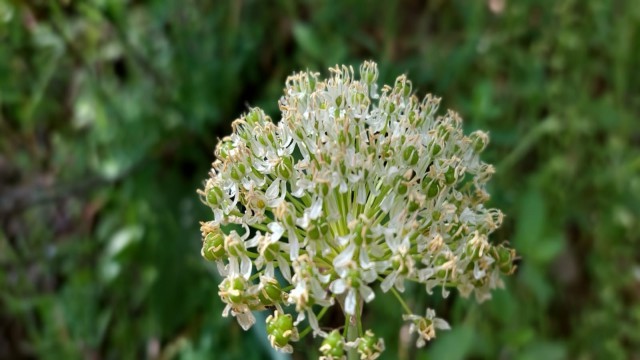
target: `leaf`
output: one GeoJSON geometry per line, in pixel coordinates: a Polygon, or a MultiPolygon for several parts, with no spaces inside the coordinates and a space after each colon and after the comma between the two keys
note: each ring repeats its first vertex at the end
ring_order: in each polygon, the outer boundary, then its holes
{"type": "Polygon", "coordinates": [[[567,358],[567,352],[565,346],[560,343],[556,342],[539,341],[532,344],[525,349],[516,359],[525,360],[541,359],[550,360],[559,360],[567,358]]]}
{"type": "Polygon", "coordinates": [[[539,267],[544,267],[551,261],[564,249],[565,243],[564,237],[560,234],[548,235],[549,230],[547,207],[544,198],[540,192],[535,189],[530,189],[522,198],[517,221],[514,245],[525,262],[530,262],[539,267]]]}
{"type": "Polygon", "coordinates": [[[304,23],[298,22],[293,27],[293,35],[295,39],[298,44],[303,50],[314,58],[319,59],[323,57],[323,48],[322,43],[316,35],[310,26],[304,23]]]}
{"type": "Polygon", "coordinates": [[[467,358],[472,348],[474,337],[474,331],[472,328],[465,326],[457,326],[449,331],[441,331],[437,333],[437,339],[433,343],[426,356],[421,357],[421,359],[440,359],[459,360],[467,358]]]}

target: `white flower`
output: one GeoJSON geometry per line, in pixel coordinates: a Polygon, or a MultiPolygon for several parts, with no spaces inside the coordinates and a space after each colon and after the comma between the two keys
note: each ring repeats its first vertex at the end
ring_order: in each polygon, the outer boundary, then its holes
{"type": "Polygon", "coordinates": [[[336,270],[341,277],[330,283],[330,289],[333,294],[340,295],[346,292],[346,296],[344,302],[344,310],[346,315],[356,315],[357,293],[365,302],[369,302],[374,299],[375,295],[374,291],[367,285],[376,279],[377,275],[374,269],[360,269],[355,262],[350,261],[343,264],[336,265],[336,270]]]}
{"type": "Polygon", "coordinates": [[[416,346],[420,348],[424,346],[426,342],[436,337],[436,329],[445,330],[449,330],[450,328],[449,324],[443,319],[435,317],[435,311],[427,308],[425,316],[411,315],[404,315],[402,319],[411,321],[410,330],[411,333],[416,332],[418,335],[416,346]]]}
{"type": "Polygon", "coordinates": [[[255,318],[251,312],[251,307],[257,303],[257,295],[258,287],[250,285],[244,277],[236,276],[229,276],[219,285],[219,294],[221,298],[226,304],[222,314],[226,318],[230,312],[236,318],[238,322],[244,330],[249,329],[255,322],[255,318]]]}
{"type": "Polygon", "coordinates": [[[404,292],[404,282],[407,277],[412,277],[414,274],[414,261],[409,252],[410,250],[410,244],[409,237],[405,236],[400,244],[393,241],[387,242],[392,253],[391,258],[391,262],[393,269],[389,275],[381,282],[380,286],[383,291],[386,292],[393,286],[401,292],[404,292]]]}
{"type": "MultiPolygon", "coordinates": [[[[440,99],[429,95],[421,100],[413,94],[412,84],[404,74],[378,91],[376,63],[364,62],[357,77],[353,67],[334,66],[328,79],[321,79],[318,73],[303,72],[287,77],[284,92],[278,103],[281,114],[277,124],[259,108],[252,109],[232,123],[233,133],[218,142],[210,176],[199,193],[202,201],[212,209],[213,220],[203,223],[203,256],[217,263],[223,279],[219,295],[226,302],[225,314],[236,316],[243,327],[249,327],[254,321],[250,311],[270,306],[293,306],[297,312],[296,325],[306,319],[316,335],[328,336],[320,327],[315,311],[320,307],[324,310],[339,300],[346,315],[358,317],[358,303],[372,301],[378,280],[381,291],[403,292],[405,283],[410,281],[422,284],[430,295],[434,287],[441,287],[444,297],[453,286],[464,296],[474,293],[479,301],[488,299],[491,290],[502,285],[500,274],[512,274],[515,251],[489,243],[489,236],[500,226],[503,216],[499,210],[483,207],[489,196],[485,188],[495,169],[481,160],[479,155],[488,145],[488,134],[478,131],[464,135],[461,117],[451,111],[437,115],[440,99]],[[259,295],[266,285],[284,289],[279,303],[262,304],[259,295]],[[277,284],[278,271],[286,284],[277,284]],[[270,278],[267,285],[255,281],[270,278]]],[[[435,330],[449,327],[428,310],[426,317],[411,317],[413,330],[420,334],[419,345],[435,336],[435,330]]],[[[370,338],[366,357],[375,359],[379,355],[370,338]]],[[[290,350],[281,333],[275,347],[290,350]]],[[[339,346],[341,339],[335,336],[332,346],[339,346]]]]}

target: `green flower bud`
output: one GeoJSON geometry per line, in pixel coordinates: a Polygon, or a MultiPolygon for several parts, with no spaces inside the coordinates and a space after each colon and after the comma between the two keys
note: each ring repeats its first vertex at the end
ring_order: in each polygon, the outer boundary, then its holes
{"type": "Polygon", "coordinates": [[[282,302],[282,290],[277,280],[273,279],[263,279],[263,285],[260,292],[258,296],[261,303],[266,306],[270,306],[282,302]]]}
{"type": "Polygon", "coordinates": [[[419,116],[417,116],[415,111],[411,111],[408,116],[409,123],[414,126],[416,125],[417,121],[419,118],[419,116]]]}
{"type": "Polygon", "coordinates": [[[310,76],[309,79],[309,89],[312,91],[314,91],[316,87],[317,82],[317,78],[313,76],[310,76]]]}
{"type": "Polygon", "coordinates": [[[320,233],[320,229],[317,226],[313,225],[308,229],[308,234],[310,239],[315,240],[319,240],[321,235],[320,233]]]}
{"type": "Polygon", "coordinates": [[[230,290],[229,294],[229,298],[233,303],[238,304],[242,303],[244,298],[244,292],[246,288],[246,283],[242,277],[236,277],[231,281],[231,285],[229,289],[230,290]]]}
{"type": "Polygon", "coordinates": [[[347,133],[346,135],[344,132],[340,132],[338,135],[338,143],[342,145],[347,145],[348,143],[347,133]]]}
{"type": "Polygon", "coordinates": [[[396,109],[396,106],[394,102],[389,102],[388,105],[388,112],[390,113],[394,113],[396,109]]]}
{"type": "Polygon", "coordinates": [[[445,176],[445,182],[447,185],[451,185],[455,183],[457,179],[456,175],[455,168],[451,167],[449,167],[446,172],[444,176],[445,176]]]}
{"type": "Polygon", "coordinates": [[[360,338],[357,349],[360,355],[361,359],[374,359],[378,358],[380,354],[384,351],[384,342],[382,338],[376,338],[374,333],[370,330],[367,330],[364,336],[360,338]]]}
{"type": "MultiPolygon", "coordinates": [[[[438,267],[444,265],[448,260],[445,256],[441,255],[440,255],[436,258],[435,262],[435,266],[438,267]]],[[[443,279],[445,278],[447,274],[447,270],[443,269],[442,269],[438,271],[437,270],[436,276],[441,279],[443,279]]]]}
{"type": "Polygon", "coordinates": [[[318,219],[311,222],[307,231],[309,238],[313,240],[319,240],[325,236],[328,232],[330,228],[328,224],[320,219],[318,219]]]}
{"type": "Polygon", "coordinates": [[[435,157],[436,156],[441,152],[442,148],[438,143],[433,143],[433,144],[431,148],[431,155],[435,157]]]}
{"type": "Polygon", "coordinates": [[[235,231],[231,231],[231,233],[225,237],[225,249],[230,256],[239,257],[247,252],[243,242],[235,231]]]}
{"type": "Polygon", "coordinates": [[[253,127],[261,122],[263,118],[263,114],[262,113],[259,109],[255,108],[250,110],[250,112],[246,115],[245,119],[249,125],[253,127]]]}
{"type": "Polygon", "coordinates": [[[407,193],[408,189],[407,185],[404,181],[403,182],[401,177],[397,177],[399,178],[396,178],[397,183],[397,187],[396,187],[398,195],[404,195],[407,193]]]}
{"type": "Polygon", "coordinates": [[[394,153],[391,147],[391,144],[387,142],[381,144],[382,150],[381,148],[380,154],[383,159],[388,159],[392,157],[394,153]]]}
{"type": "Polygon", "coordinates": [[[412,84],[411,82],[407,80],[405,76],[402,76],[398,78],[397,77],[396,82],[394,88],[394,92],[398,94],[401,94],[405,98],[410,96],[412,88],[412,84]]]}
{"type": "Polygon", "coordinates": [[[448,141],[451,134],[451,133],[448,127],[443,124],[441,124],[441,125],[437,127],[438,131],[438,135],[442,138],[443,141],[448,141]]]}
{"type": "Polygon", "coordinates": [[[434,180],[432,180],[427,186],[427,197],[432,198],[436,197],[438,194],[440,189],[439,188],[438,182],[434,180]]]}
{"type": "Polygon", "coordinates": [[[320,350],[323,355],[335,359],[340,359],[344,354],[344,341],[338,330],[333,330],[323,341],[320,350]]]}
{"type": "Polygon", "coordinates": [[[222,139],[222,140],[218,145],[216,151],[216,157],[221,160],[227,160],[230,154],[230,153],[234,148],[233,142],[227,137],[227,138],[222,139]]]}
{"type": "Polygon", "coordinates": [[[364,80],[366,84],[370,85],[372,84],[377,80],[378,74],[377,66],[374,63],[367,61],[360,66],[360,77],[364,80]]]}
{"type": "Polygon", "coordinates": [[[276,260],[276,255],[278,252],[278,248],[277,244],[273,243],[268,245],[267,245],[265,249],[263,250],[263,254],[266,261],[269,262],[276,260]]]}
{"type": "Polygon", "coordinates": [[[240,181],[245,174],[246,169],[245,165],[241,163],[237,163],[236,165],[231,168],[231,170],[230,174],[233,180],[240,181]]]}
{"type": "Polygon", "coordinates": [[[215,207],[219,206],[220,203],[224,198],[222,189],[216,186],[214,186],[208,190],[206,195],[207,203],[212,206],[215,207]]]}
{"type": "Polygon", "coordinates": [[[394,257],[392,260],[392,268],[394,269],[398,269],[402,266],[402,262],[400,258],[398,257],[394,257]]]}
{"type": "Polygon", "coordinates": [[[505,274],[511,274],[515,271],[516,267],[513,263],[515,256],[515,250],[507,248],[502,245],[493,248],[493,257],[496,261],[501,272],[505,274]]]}
{"type": "Polygon", "coordinates": [[[419,202],[415,201],[411,200],[413,201],[409,201],[407,208],[409,212],[414,212],[419,210],[420,209],[420,205],[419,202]]]}
{"type": "Polygon", "coordinates": [[[486,147],[489,139],[486,133],[480,131],[476,131],[470,135],[470,137],[472,141],[472,145],[474,152],[479,153],[483,151],[486,147]]]}
{"type": "Polygon", "coordinates": [[[465,254],[473,261],[478,260],[480,257],[480,248],[477,246],[472,245],[474,244],[467,244],[465,247],[465,254]]]}
{"type": "Polygon", "coordinates": [[[239,276],[229,278],[225,278],[219,286],[219,294],[222,300],[228,304],[237,305],[247,304],[250,300],[256,300],[250,297],[247,297],[246,291],[248,287],[247,280],[239,276]]]}
{"type": "Polygon", "coordinates": [[[412,166],[417,164],[417,163],[419,159],[419,154],[415,147],[413,145],[409,145],[404,149],[403,154],[403,158],[405,162],[412,166]]]}
{"type": "Polygon", "coordinates": [[[224,235],[220,232],[216,233],[212,232],[207,234],[204,240],[203,245],[201,252],[202,256],[206,259],[210,261],[215,261],[219,260],[223,257],[225,253],[224,246],[224,235]]]}
{"type": "Polygon", "coordinates": [[[272,346],[277,349],[282,348],[286,348],[292,340],[297,340],[297,330],[293,324],[293,317],[289,314],[283,314],[276,312],[273,316],[269,316],[266,320],[267,334],[272,346]]]}

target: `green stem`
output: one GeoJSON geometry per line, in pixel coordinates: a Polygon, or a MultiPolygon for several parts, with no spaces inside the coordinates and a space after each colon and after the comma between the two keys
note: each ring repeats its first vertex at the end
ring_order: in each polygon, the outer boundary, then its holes
{"type": "MultiPolygon", "coordinates": [[[[353,320],[355,319],[351,319],[348,321],[349,325],[347,331],[347,341],[350,342],[355,341],[357,338],[357,333],[358,333],[356,321],[353,320]]],[[[349,360],[355,360],[359,359],[358,353],[356,348],[350,348],[347,353],[348,359],[349,360]]],[[[352,316],[349,316],[349,318],[353,318],[352,316]]]]}
{"type": "Polygon", "coordinates": [[[363,304],[361,300],[360,302],[358,302],[356,306],[357,320],[357,332],[359,337],[362,337],[364,334],[362,327],[362,316],[361,316],[363,309],[363,304]]]}
{"type": "Polygon", "coordinates": [[[394,287],[390,287],[392,288],[390,289],[393,294],[397,299],[403,308],[406,313],[406,314],[410,315],[413,314],[413,313],[409,307],[404,301],[398,292],[394,287]]]}
{"type": "Polygon", "coordinates": [[[501,172],[505,172],[509,168],[516,163],[539,141],[541,137],[547,134],[557,132],[562,127],[558,120],[552,117],[550,117],[539,123],[524,136],[518,143],[519,145],[506,157],[497,165],[497,169],[501,172]]]}
{"type": "MultiPolygon", "coordinates": [[[[345,314],[347,329],[347,334],[346,338],[347,342],[351,342],[355,341],[358,337],[359,329],[361,322],[361,315],[359,310],[359,306],[357,305],[356,311],[356,315],[352,316],[345,314]]],[[[350,348],[347,353],[347,360],[358,360],[359,356],[356,348],[350,348]]],[[[360,300],[358,295],[356,295],[356,305],[360,300]]]]}

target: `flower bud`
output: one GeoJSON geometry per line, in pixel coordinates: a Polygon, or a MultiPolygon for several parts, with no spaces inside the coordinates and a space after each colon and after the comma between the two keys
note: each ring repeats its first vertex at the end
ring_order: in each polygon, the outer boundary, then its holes
{"type": "Polygon", "coordinates": [[[320,240],[328,233],[330,229],[328,223],[320,219],[318,219],[311,222],[307,230],[307,233],[310,239],[315,240],[320,240]]]}
{"type": "Polygon", "coordinates": [[[444,178],[445,176],[445,183],[448,185],[452,185],[456,182],[457,178],[456,171],[454,167],[449,167],[445,173],[444,178]]]}
{"type": "Polygon", "coordinates": [[[232,230],[230,234],[225,237],[224,247],[227,253],[231,256],[236,257],[240,257],[246,253],[246,249],[242,240],[235,230],[232,230]]]}
{"type": "Polygon", "coordinates": [[[283,293],[281,288],[276,279],[263,277],[261,280],[261,287],[260,291],[258,295],[260,301],[262,305],[267,306],[274,305],[281,302],[283,293]]]}
{"type": "Polygon", "coordinates": [[[374,333],[370,330],[367,330],[362,338],[360,338],[357,349],[361,359],[368,360],[373,360],[378,358],[385,348],[384,341],[382,338],[376,338],[374,333]]]}
{"type": "Polygon", "coordinates": [[[327,359],[341,359],[344,355],[344,339],[337,330],[333,330],[323,341],[321,346],[319,350],[327,359]]]}
{"type": "Polygon", "coordinates": [[[292,348],[289,342],[298,340],[298,334],[297,330],[293,324],[293,317],[289,314],[283,314],[278,311],[266,318],[266,325],[268,338],[271,344],[275,349],[279,349],[288,352],[292,352],[292,348]]]}
{"type": "Polygon", "coordinates": [[[406,76],[401,76],[396,79],[396,81],[394,87],[394,93],[396,93],[406,98],[410,96],[412,88],[412,85],[411,81],[407,80],[406,76]]]}
{"type": "Polygon", "coordinates": [[[218,144],[215,153],[216,157],[220,160],[224,161],[228,159],[232,150],[234,149],[234,147],[233,143],[229,137],[224,137],[218,144]]]}
{"type": "Polygon", "coordinates": [[[219,294],[222,300],[226,303],[234,305],[239,305],[246,304],[252,300],[255,300],[253,296],[247,293],[247,291],[249,284],[247,280],[240,276],[226,277],[219,286],[219,294]]]}
{"type": "Polygon", "coordinates": [[[406,162],[411,166],[413,166],[417,164],[419,160],[419,154],[417,150],[414,145],[409,145],[404,149],[403,154],[403,158],[405,162],[406,162]]]}
{"type": "Polygon", "coordinates": [[[515,271],[516,267],[513,263],[515,256],[515,250],[507,248],[502,245],[500,245],[493,248],[493,257],[497,263],[499,268],[502,273],[507,274],[511,274],[515,271]]]}
{"type": "Polygon", "coordinates": [[[246,122],[253,128],[254,127],[262,123],[264,118],[264,114],[261,110],[257,108],[252,108],[249,112],[245,117],[246,122]]]}
{"type": "Polygon", "coordinates": [[[432,157],[434,157],[440,154],[441,150],[442,150],[442,146],[439,144],[435,142],[434,142],[431,147],[431,153],[432,157]]]}
{"type": "Polygon", "coordinates": [[[216,261],[222,259],[225,253],[224,246],[224,234],[221,232],[211,232],[206,235],[204,240],[203,245],[201,252],[202,256],[206,259],[210,261],[216,261]]]}
{"type": "Polygon", "coordinates": [[[291,178],[292,175],[294,170],[293,167],[293,160],[291,156],[284,156],[280,161],[276,167],[276,172],[278,176],[286,180],[291,178]]]}
{"type": "Polygon", "coordinates": [[[487,134],[481,131],[476,131],[469,135],[472,142],[472,147],[474,152],[477,153],[481,153],[486,147],[489,141],[489,138],[487,134]]]}
{"type": "Polygon", "coordinates": [[[361,79],[363,79],[364,80],[366,84],[371,85],[377,80],[378,76],[378,70],[376,64],[370,61],[365,61],[360,67],[360,73],[361,79]]]}
{"type": "Polygon", "coordinates": [[[223,191],[219,187],[215,186],[214,186],[207,190],[206,197],[207,202],[210,206],[217,207],[221,203],[224,198],[223,191]]]}
{"type": "Polygon", "coordinates": [[[238,163],[234,165],[236,166],[231,167],[231,171],[230,175],[233,180],[239,181],[243,178],[246,172],[246,166],[242,163],[238,163]]]}
{"type": "Polygon", "coordinates": [[[426,177],[421,181],[423,191],[428,198],[434,198],[438,195],[439,191],[439,186],[437,181],[428,177],[426,177]]]}

